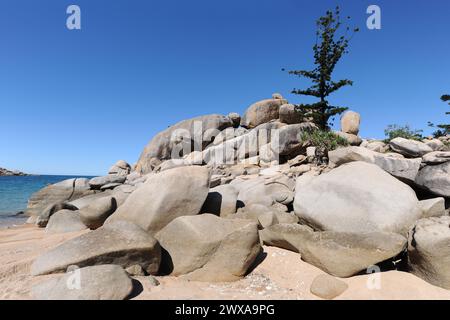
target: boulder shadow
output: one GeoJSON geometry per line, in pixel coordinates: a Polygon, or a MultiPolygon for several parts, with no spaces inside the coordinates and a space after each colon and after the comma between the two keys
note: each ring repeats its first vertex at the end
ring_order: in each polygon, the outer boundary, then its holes
{"type": "Polygon", "coordinates": [[[140,281],[136,280],[137,279],[132,279],[132,284],[133,288],[130,294],[129,295],[126,299],[126,300],[130,300],[136,297],[143,292],[143,286],[140,281]]]}
{"type": "Polygon", "coordinates": [[[263,249],[262,248],[260,252],[254,261],[250,266],[246,273],[246,275],[247,275],[254,271],[254,269],[266,259],[267,255],[267,253],[263,251],[263,249]]]}

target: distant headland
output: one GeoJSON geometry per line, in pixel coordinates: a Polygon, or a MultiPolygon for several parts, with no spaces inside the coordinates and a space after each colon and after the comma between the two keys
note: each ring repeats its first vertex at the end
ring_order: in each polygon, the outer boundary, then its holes
{"type": "Polygon", "coordinates": [[[13,171],[3,168],[0,168],[0,176],[28,176],[31,174],[27,174],[17,170],[13,170],[13,171]]]}

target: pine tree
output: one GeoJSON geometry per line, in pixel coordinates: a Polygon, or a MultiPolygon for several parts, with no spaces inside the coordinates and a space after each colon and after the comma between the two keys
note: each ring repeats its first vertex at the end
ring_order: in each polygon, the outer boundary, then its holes
{"type": "MultiPolygon", "coordinates": [[[[434,125],[434,124],[430,122],[427,124],[431,127],[435,127],[439,128],[438,130],[433,133],[433,134],[435,137],[444,136],[448,134],[450,134],[450,124],[444,124],[434,125]]],[[[441,96],[441,100],[444,102],[448,102],[449,106],[450,104],[450,95],[446,94],[441,96]]],[[[447,115],[450,115],[450,112],[446,112],[447,115]]]]}
{"type": "Polygon", "coordinates": [[[341,57],[348,52],[349,41],[355,32],[359,31],[357,28],[353,30],[352,36],[348,37],[349,27],[346,27],[346,31],[344,35],[338,36],[337,32],[342,25],[340,18],[340,10],[338,6],[334,11],[327,11],[325,16],[320,17],[317,21],[316,43],[313,47],[315,68],[311,71],[305,70],[298,70],[288,71],[289,74],[310,79],[314,85],[307,89],[293,89],[292,94],[312,96],[321,100],[311,104],[301,104],[296,106],[297,111],[301,113],[304,117],[312,118],[312,121],[324,130],[329,130],[329,120],[336,115],[340,114],[349,108],[330,105],[326,98],[332,93],[345,86],[354,84],[351,80],[345,79],[337,81],[332,81],[332,74],[341,57]]]}

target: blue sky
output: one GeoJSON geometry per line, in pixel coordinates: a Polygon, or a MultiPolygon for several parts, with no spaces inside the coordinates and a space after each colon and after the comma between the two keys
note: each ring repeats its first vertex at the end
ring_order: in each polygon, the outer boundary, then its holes
{"type": "Polygon", "coordinates": [[[134,163],[146,144],[156,133],[181,120],[203,114],[238,112],[242,114],[251,103],[280,91],[291,103],[308,102],[305,98],[289,94],[291,88],[307,86],[308,82],[286,74],[280,69],[306,69],[312,67],[312,47],[314,40],[315,20],[328,9],[340,3],[343,15],[350,15],[361,30],[352,40],[349,53],[337,67],[334,77],[354,79],[354,86],[345,88],[328,99],[333,103],[350,107],[362,114],[361,136],[383,138],[383,129],[390,123],[408,124],[429,132],[426,121],[445,122],[446,104],[439,101],[439,95],[450,92],[450,19],[450,4],[448,0],[418,1],[398,0],[394,1],[268,0],[192,0],[188,1],[160,0],[71,0],[0,0],[0,166],[42,174],[103,174],[118,158],[134,163]],[[71,3],[81,6],[82,30],[71,31],[66,28],[66,9],[71,3]],[[382,12],[382,30],[368,30],[365,26],[367,17],[366,8],[371,4],[380,5],[382,12]]]}

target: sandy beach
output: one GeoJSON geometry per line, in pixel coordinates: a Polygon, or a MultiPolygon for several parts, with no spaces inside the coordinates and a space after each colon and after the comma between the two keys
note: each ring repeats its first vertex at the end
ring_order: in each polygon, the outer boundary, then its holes
{"type": "MultiPolygon", "coordinates": [[[[324,273],[319,269],[302,261],[299,254],[274,247],[264,247],[265,259],[248,275],[239,281],[228,283],[208,283],[183,280],[172,276],[156,277],[161,285],[153,287],[147,277],[134,277],[141,284],[137,287],[132,299],[154,300],[159,299],[178,299],[182,300],[203,299],[259,299],[266,300],[289,299],[320,299],[310,293],[310,285],[315,277],[324,273]]],[[[30,292],[33,285],[52,277],[57,277],[61,275],[53,275],[37,277],[32,277],[29,270],[32,262],[38,255],[86,231],[62,234],[46,235],[45,230],[29,225],[0,230],[0,299],[32,299],[30,292]]],[[[389,271],[380,274],[380,288],[368,289],[367,283],[374,283],[373,275],[354,276],[343,280],[348,284],[349,288],[341,295],[335,299],[450,299],[450,291],[431,285],[411,274],[397,271],[389,271]]]]}

